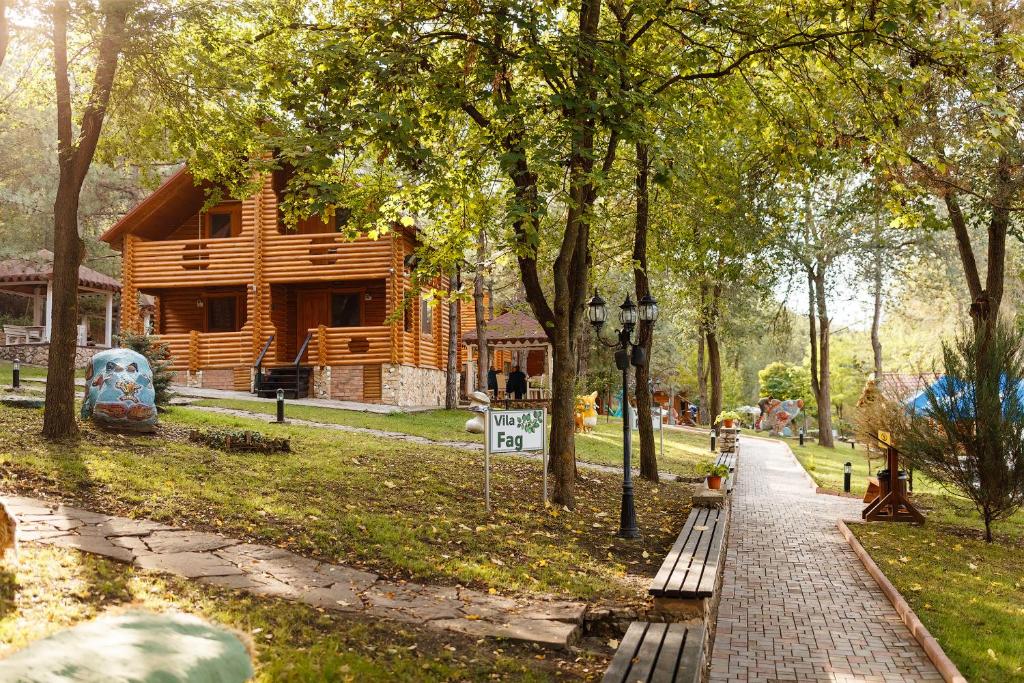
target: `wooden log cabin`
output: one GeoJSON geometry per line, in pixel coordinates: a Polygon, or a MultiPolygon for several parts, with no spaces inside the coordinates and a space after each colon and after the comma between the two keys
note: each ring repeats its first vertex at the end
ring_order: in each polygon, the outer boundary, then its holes
{"type": "MultiPolygon", "coordinates": [[[[224,201],[203,211],[205,192],[183,168],[100,237],[123,254],[121,330],[139,332],[143,326],[139,294],[152,296],[151,330],[170,346],[176,382],[190,386],[255,392],[269,396],[282,387],[289,397],[303,396],[406,406],[443,405],[448,335],[447,307],[430,303],[412,288],[409,258],[417,245],[414,229],[397,228],[378,239],[345,237],[334,226],[315,217],[286,228],[278,205],[284,182],[275,174],[266,177],[258,194],[241,201],[224,201]]],[[[431,285],[441,287],[448,283],[436,279],[431,285]]]]}

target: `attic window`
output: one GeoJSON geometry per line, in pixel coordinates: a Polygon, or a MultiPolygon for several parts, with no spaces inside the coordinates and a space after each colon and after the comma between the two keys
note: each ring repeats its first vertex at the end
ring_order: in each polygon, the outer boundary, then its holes
{"type": "Polygon", "coordinates": [[[241,231],[241,203],[214,207],[205,214],[203,223],[204,233],[204,238],[209,239],[227,238],[237,236],[241,231]]]}

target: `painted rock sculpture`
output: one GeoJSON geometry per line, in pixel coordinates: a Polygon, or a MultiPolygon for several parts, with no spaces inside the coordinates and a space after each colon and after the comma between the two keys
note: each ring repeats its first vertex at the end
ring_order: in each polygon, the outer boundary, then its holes
{"type": "Polygon", "coordinates": [[[94,355],[87,367],[85,395],[81,411],[83,419],[91,419],[98,425],[108,429],[148,432],[154,431],[157,421],[157,413],[151,366],[144,356],[130,349],[116,348],[100,352],[94,355]]]}
{"type": "Polygon", "coordinates": [[[579,396],[576,399],[574,415],[575,421],[575,431],[587,433],[591,431],[596,427],[598,419],[598,414],[596,408],[596,404],[598,393],[597,390],[591,394],[579,396]]]}
{"type": "Polygon", "coordinates": [[[801,399],[791,399],[783,401],[776,399],[771,399],[766,406],[766,414],[758,420],[757,429],[768,430],[773,434],[779,436],[793,436],[793,432],[790,426],[793,420],[800,412],[805,402],[801,399]]]}
{"type": "Polygon", "coordinates": [[[468,396],[470,404],[468,409],[475,414],[466,422],[465,427],[467,432],[477,434],[483,434],[486,429],[486,414],[490,404],[490,398],[484,392],[476,391],[468,396]]]}

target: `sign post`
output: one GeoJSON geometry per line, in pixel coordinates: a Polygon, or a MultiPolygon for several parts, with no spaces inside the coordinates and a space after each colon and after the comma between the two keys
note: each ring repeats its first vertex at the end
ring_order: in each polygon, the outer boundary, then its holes
{"type": "Polygon", "coordinates": [[[507,410],[487,410],[487,426],[485,432],[485,504],[490,512],[490,454],[495,453],[520,453],[541,451],[542,457],[544,494],[542,499],[547,503],[547,447],[546,430],[547,412],[543,409],[507,410]]]}

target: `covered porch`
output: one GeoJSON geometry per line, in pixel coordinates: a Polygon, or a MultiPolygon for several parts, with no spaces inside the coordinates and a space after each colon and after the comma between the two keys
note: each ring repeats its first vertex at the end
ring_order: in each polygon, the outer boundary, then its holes
{"type": "MultiPolygon", "coordinates": [[[[552,349],[546,334],[538,321],[528,314],[512,311],[495,317],[485,324],[489,362],[498,374],[498,399],[504,399],[506,382],[510,368],[519,367],[527,376],[527,400],[549,399],[551,394],[552,360],[552,349]]],[[[487,387],[476,387],[479,346],[476,329],[472,328],[463,335],[466,352],[465,394],[469,395],[478,389],[486,392],[487,387]]]]}
{"type": "MultiPolygon", "coordinates": [[[[53,274],[53,253],[47,250],[41,250],[32,258],[17,258],[0,261],[0,292],[31,299],[31,324],[20,325],[8,324],[3,325],[3,346],[44,345],[50,342],[52,326],[53,296],[52,286],[53,274]]],[[[113,296],[122,289],[116,279],[81,265],[79,271],[78,294],[100,296],[103,302],[104,319],[102,332],[95,334],[90,330],[89,315],[83,315],[78,326],[78,346],[108,348],[113,345],[113,296]]]]}

